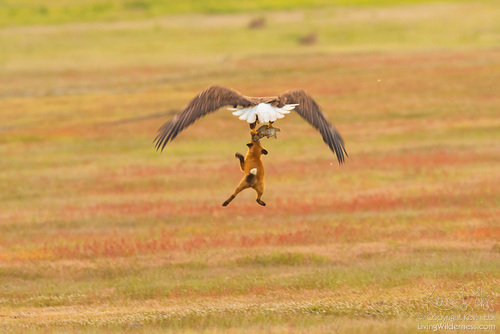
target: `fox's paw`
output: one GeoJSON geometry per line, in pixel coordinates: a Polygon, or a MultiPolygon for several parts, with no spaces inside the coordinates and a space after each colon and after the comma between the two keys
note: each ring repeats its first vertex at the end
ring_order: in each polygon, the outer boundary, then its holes
{"type": "Polygon", "coordinates": [[[236,197],[233,195],[232,195],[221,205],[225,207],[226,206],[236,197]]]}

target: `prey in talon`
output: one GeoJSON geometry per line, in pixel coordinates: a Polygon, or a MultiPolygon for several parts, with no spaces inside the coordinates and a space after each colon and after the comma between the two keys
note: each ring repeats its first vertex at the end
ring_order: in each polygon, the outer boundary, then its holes
{"type": "Polygon", "coordinates": [[[271,125],[264,125],[260,126],[256,132],[256,133],[251,132],[253,141],[257,141],[264,137],[268,138],[273,137],[276,139],[277,137],[276,133],[282,131],[278,128],[272,127],[272,123],[271,125]]]}

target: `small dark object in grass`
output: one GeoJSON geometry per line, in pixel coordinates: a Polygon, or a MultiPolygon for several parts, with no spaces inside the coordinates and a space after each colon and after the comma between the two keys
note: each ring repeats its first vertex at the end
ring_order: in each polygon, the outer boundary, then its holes
{"type": "Polygon", "coordinates": [[[316,33],[312,33],[305,36],[299,38],[299,43],[303,45],[313,45],[317,43],[317,35],[316,33]]]}
{"type": "Polygon", "coordinates": [[[263,28],[265,27],[267,23],[265,18],[259,17],[261,18],[255,18],[250,21],[248,25],[248,28],[251,29],[256,29],[263,28]]]}

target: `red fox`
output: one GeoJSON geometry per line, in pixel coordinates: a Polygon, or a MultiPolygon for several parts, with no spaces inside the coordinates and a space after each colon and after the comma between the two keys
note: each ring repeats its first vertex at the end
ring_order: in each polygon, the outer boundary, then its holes
{"type": "Polygon", "coordinates": [[[245,177],[240,182],[233,194],[221,205],[226,206],[235,198],[237,194],[243,190],[252,187],[257,193],[257,203],[265,207],[266,203],[260,199],[264,191],[264,177],[265,171],[261,159],[261,154],[267,155],[268,151],[262,147],[259,140],[255,141],[252,138],[252,142],[247,144],[248,148],[248,151],[245,158],[239,153],[235,153],[235,157],[239,159],[241,170],[245,173],[245,177]]]}

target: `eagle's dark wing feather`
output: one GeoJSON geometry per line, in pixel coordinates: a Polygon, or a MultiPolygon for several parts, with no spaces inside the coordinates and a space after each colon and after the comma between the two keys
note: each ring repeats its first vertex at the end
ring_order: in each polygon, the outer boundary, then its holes
{"type": "Polygon", "coordinates": [[[175,116],[172,120],[166,123],[158,130],[158,134],[154,141],[156,149],[162,150],[168,142],[172,140],[183,130],[201,117],[217,110],[224,106],[230,105],[233,106],[240,105],[244,107],[248,106],[252,103],[247,97],[232,89],[220,86],[212,86],[203,91],[191,101],[183,111],[175,116]]]}
{"type": "Polygon", "coordinates": [[[337,156],[339,164],[343,163],[345,159],[348,155],[345,149],[343,140],[338,131],[328,122],[317,103],[303,90],[299,89],[297,90],[291,90],[284,93],[280,96],[282,103],[291,104],[298,104],[294,110],[304,119],[317,129],[321,133],[323,140],[337,156]]]}

